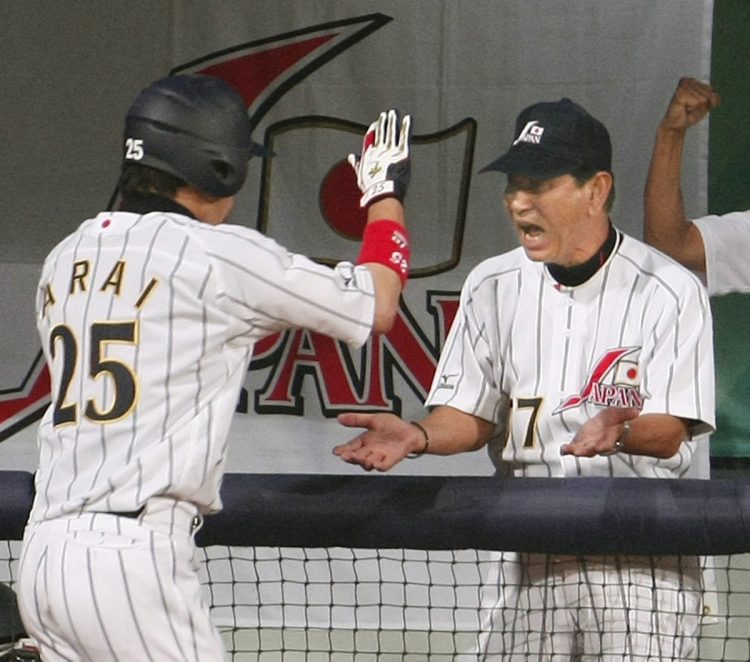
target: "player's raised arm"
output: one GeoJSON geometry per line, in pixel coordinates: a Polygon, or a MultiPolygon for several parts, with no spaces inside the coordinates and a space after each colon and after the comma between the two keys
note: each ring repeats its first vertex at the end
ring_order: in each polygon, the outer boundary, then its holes
{"type": "Polygon", "coordinates": [[[392,326],[397,312],[400,295],[408,277],[410,256],[409,235],[405,225],[403,202],[410,180],[410,134],[411,116],[405,115],[402,120],[396,110],[381,113],[365,134],[360,156],[350,154],[348,160],[356,173],[358,185],[362,193],[360,205],[367,209],[367,222],[360,252],[357,262],[370,270],[374,282],[376,299],[373,332],[380,333],[388,331],[392,326]]]}
{"type": "Polygon", "coordinates": [[[706,268],[704,246],[700,233],[693,223],[687,219],[684,209],[681,182],[683,149],[688,128],[700,121],[720,102],[720,98],[709,84],[690,78],[682,78],[678,85],[665,114],[658,127],[644,195],[644,237],[646,241],[674,258],[690,269],[704,272],[706,268]]]}

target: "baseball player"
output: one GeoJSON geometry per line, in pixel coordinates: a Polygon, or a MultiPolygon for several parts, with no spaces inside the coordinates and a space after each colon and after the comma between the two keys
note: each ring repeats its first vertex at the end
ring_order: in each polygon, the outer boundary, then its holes
{"type": "Polygon", "coordinates": [[[210,661],[224,659],[224,646],[204,604],[195,565],[193,535],[203,516],[221,509],[219,490],[225,461],[227,432],[255,342],[286,327],[308,327],[357,346],[391,326],[408,272],[409,249],[402,204],[408,183],[410,118],[383,112],[366,133],[360,155],[348,157],[357,175],[368,220],[357,264],[343,262],[332,269],[290,252],[252,229],[224,223],[246,176],[248,160],[262,150],[252,140],[245,104],[235,90],[219,79],[195,74],[162,78],[141,92],[126,113],[120,209],[96,214],[53,249],[44,264],[37,296],[38,329],[52,377],[52,402],[39,427],[40,456],[34,503],[26,530],[19,577],[19,604],[26,629],[38,642],[45,661],[106,660],[210,661]]]}
{"type": "Polygon", "coordinates": [[[645,193],[644,236],[647,242],[662,250],[690,269],[705,275],[708,291],[712,296],[736,292],[750,292],[750,266],[742,248],[750,245],[750,210],[731,212],[721,216],[711,215],[689,221],[686,216],[682,200],[681,177],[682,156],[687,130],[699,122],[721,102],[721,98],[710,84],[691,78],[681,78],[657,131],[645,193]]]}
{"type": "MultiPolygon", "coordinates": [[[[462,289],[459,310],[443,349],[428,399],[429,416],[412,424],[389,414],[342,414],[342,425],[367,429],[333,451],[345,461],[373,470],[385,471],[404,458],[427,453],[446,455],[488,447],[499,471],[518,477],[628,476],[650,478],[678,478],[686,473],[693,451],[692,436],[714,428],[714,405],[711,318],[706,292],[697,278],[662,254],[618,230],[608,219],[614,196],[610,138],[606,128],[579,105],[566,99],[531,105],[518,115],[515,137],[508,151],[484,169],[508,173],[503,202],[522,246],[487,260],[472,269],[462,289]]],[[[693,659],[701,604],[697,563],[662,561],[657,568],[628,559],[557,557],[506,553],[497,571],[503,575],[501,596],[490,608],[480,653],[493,659],[538,660],[600,659],[693,659]]]]}

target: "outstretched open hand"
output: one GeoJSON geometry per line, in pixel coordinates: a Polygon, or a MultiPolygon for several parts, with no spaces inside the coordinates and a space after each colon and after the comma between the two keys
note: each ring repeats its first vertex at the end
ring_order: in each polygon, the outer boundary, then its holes
{"type": "Polygon", "coordinates": [[[347,427],[365,428],[366,430],[346,443],[334,447],[333,453],[347,463],[359,465],[366,470],[386,471],[395,465],[412,452],[418,451],[425,442],[419,430],[409,423],[392,414],[370,414],[344,413],[336,417],[339,423],[347,427]]]}
{"type": "Polygon", "coordinates": [[[640,412],[637,408],[627,408],[609,407],[601,411],[584,423],[575,435],[571,443],[563,445],[560,451],[562,455],[570,455],[590,457],[602,454],[609,454],[623,431],[622,424],[638,416],[640,412]]]}

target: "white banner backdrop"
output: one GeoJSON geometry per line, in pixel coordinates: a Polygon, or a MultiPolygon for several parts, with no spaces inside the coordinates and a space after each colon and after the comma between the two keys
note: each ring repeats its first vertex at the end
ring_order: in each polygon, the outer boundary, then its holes
{"type": "MultiPolygon", "coordinates": [[[[409,282],[397,327],[388,336],[374,339],[360,354],[307,331],[290,332],[263,342],[250,369],[231,433],[230,471],[347,473],[357,470],[333,458],[331,448],[349,437],[334,421],[336,412],[350,410],[395,410],[407,418],[419,418],[438,354],[455,309],[457,293],[469,269],[479,260],[517,245],[501,206],[503,176],[476,173],[509,146],[517,112],[530,103],[570,96],[607,124],[613,138],[617,197],[612,220],[626,232],[640,237],[642,193],[655,128],[680,75],[709,77],[712,3],[706,0],[632,0],[626,4],[596,0],[332,1],[257,0],[253,2],[185,0],[160,3],[133,2],[116,8],[118,30],[112,33],[112,17],[73,8],[12,3],[13,27],[38,40],[57,28],[80,47],[60,53],[65,68],[81,75],[43,80],[49,100],[65,98],[73,87],[83,113],[68,105],[65,116],[52,106],[30,115],[24,95],[40,93],[39,78],[16,73],[30,68],[20,36],[0,44],[0,56],[19,95],[6,95],[7,115],[25,130],[9,138],[8,154],[24,153],[16,167],[6,163],[4,235],[13,239],[0,248],[2,318],[0,322],[0,467],[34,469],[34,419],[48,398],[36,359],[39,348],[32,321],[34,283],[43,254],[63,235],[106,203],[116,174],[122,118],[129,99],[152,79],[173,71],[204,71],[225,77],[243,93],[259,139],[273,147],[274,157],[254,161],[232,221],[261,229],[292,249],[326,260],[353,259],[362,217],[341,212],[341,203],[356,197],[341,161],[349,151],[358,151],[361,131],[383,109],[395,106],[414,115],[414,174],[406,205],[414,242],[415,277],[409,282]],[[50,173],[44,181],[35,180],[34,196],[11,196],[11,189],[40,171],[50,173]],[[109,32],[113,40],[95,65],[92,54],[109,32]],[[140,27],[146,6],[153,21],[140,27]],[[115,89],[100,83],[116,79],[115,89]]],[[[685,175],[688,211],[698,214],[705,209],[707,126],[690,135],[685,175]]],[[[429,457],[401,464],[396,473],[491,474],[491,462],[480,452],[448,460],[429,457]]]]}

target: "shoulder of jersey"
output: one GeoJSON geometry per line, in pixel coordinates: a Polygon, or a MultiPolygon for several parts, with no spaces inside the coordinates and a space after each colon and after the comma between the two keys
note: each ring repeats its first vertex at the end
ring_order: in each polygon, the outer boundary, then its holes
{"type": "Polygon", "coordinates": [[[475,281],[494,277],[505,273],[523,268],[541,270],[541,265],[528,259],[522,247],[518,247],[511,250],[485,259],[476,264],[471,270],[469,278],[475,281]]]}
{"type": "Polygon", "coordinates": [[[634,261],[643,270],[669,282],[676,283],[682,282],[686,284],[704,286],[696,275],[672,258],[664,253],[640,240],[628,235],[623,235],[623,242],[620,248],[620,252],[634,261]]]}
{"type": "Polygon", "coordinates": [[[226,222],[216,225],[198,222],[191,223],[191,229],[197,233],[209,236],[223,237],[231,241],[233,238],[252,241],[256,243],[273,242],[271,238],[256,229],[241,225],[226,222]]]}

